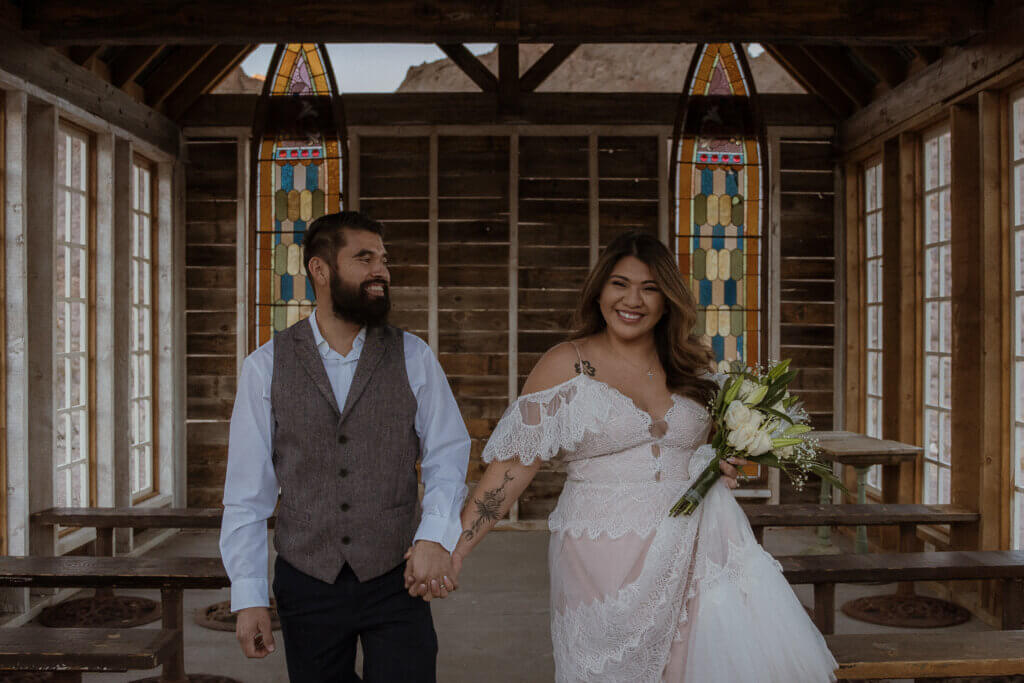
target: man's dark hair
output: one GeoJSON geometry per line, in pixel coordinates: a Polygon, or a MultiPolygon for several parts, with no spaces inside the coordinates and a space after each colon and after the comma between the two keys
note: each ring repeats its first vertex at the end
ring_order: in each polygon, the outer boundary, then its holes
{"type": "Polygon", "coordinates": [[[336,213],[326,214],[313,221],[305,233],[303,241],[303,258],[307,274],[309,270],[309,262],[314,257],[319,257],[331,265],[332,269],[336,267],[336,254],[346,244],[344,230],[359,230],[371,232],[383,238],[383,227],[381,223],[357,211],[342,211],[336,213]]]}

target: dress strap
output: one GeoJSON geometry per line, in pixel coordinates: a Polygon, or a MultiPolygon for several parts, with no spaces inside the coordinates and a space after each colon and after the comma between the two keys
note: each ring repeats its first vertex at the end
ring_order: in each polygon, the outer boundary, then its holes
{"type": "Polygon", "coordinates": [[[570,340],[569,344],[570,343],[576,352],[578,361],[575,367],[577,374],[584,374],[584,362],[581,355],[580,350],[578,346],[574,340],[570,340]]]}

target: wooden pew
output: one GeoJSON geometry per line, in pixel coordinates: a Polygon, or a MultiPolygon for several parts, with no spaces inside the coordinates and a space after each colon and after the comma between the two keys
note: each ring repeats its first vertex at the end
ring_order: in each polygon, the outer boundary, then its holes
{"type": "Polygon", "coordinates": [[[889,504],[784,504],[780,505],[759,505],[743,506],[758,541],[763,543],[764,527],[871,526],[900,526],[900,550],[909,551],[914,548],[915,526],[926,524],[970,524],[978,522],[980,514],[955,505],[889,504]]]}
{"type": "Polygon", "coordinates": [[[162,665],[173,657],[179,648],[181,634],[173,630],[137,629],[95,629],[23,627],[0,629],[0,671],[53,671],[53,681],[81,681],[81,672],[122,672],[134,669],[146,670],[162,665]]]}
{"type": "Polygon", "coordinates": [[[1000,580],[1003,585],[1003,629],[1018,629],[1024,626],[1024,551],[952,551],[940,552],[823,555],[777,557],[790,584],[814,584],[815,622],[822,633],[830,634],[834,632],[835,583],[967,580],[1000,580]]]}
{"type": "Polygon", "coordinates": [[[184,671],[183,618],[183,589],[218,589],[227,587],[231,584],[219,558],[86,557],[78,556],[44,557],[0,557],[0,586],[15,587],[78,587],[140,589],[157,589],[161,590],[163,629],[177,633],[176,652],[164,661],[162,680],[178,682],[186,679],[184,671]]]}
{"type": "Polygon", "coordinates": [[[917,679],[977,676],[1010,676],[1024,674],[1024,631],[1000,631],[970,632],[959,631],[955,632],[920,632],[855,635],[832,635],[825,638],[839,665],[837,675],[839,679],[917,679]]]}

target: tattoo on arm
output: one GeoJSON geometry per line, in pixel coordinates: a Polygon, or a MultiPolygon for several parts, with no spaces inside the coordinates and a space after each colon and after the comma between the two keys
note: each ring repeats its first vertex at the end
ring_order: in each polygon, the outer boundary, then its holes
{"type": "Polygon", "coordinates": [[[489,522],[497,522],[501,516],[501,505],[506,498],[505,486],[515,478],[510,471],[505,471],[502,484],[497,488],[484,492],[482,498],[474,498],[473,502],[476,508],[477,516],[471,527],[463,532],[463,537],[468,541],[473,539],[481,526],[489,522]]]}
{"type": "Polygon", "coordinates": [[[579,362],[575,363],[575,370],[577,374],[582,372],[588,376],[593,377],[595,376],[596,370],[589,361],[583,359],[582,364],[582,370],[579,362]]]}

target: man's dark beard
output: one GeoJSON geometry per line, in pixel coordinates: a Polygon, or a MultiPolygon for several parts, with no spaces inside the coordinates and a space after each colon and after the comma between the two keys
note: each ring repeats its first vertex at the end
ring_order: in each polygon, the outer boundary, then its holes
{"type": "Polygon", "coordinates": [[[340,318],[359,325],[372,327],[386,324],[390,306],[389,288],[387,282],[381,279],[375,279],[364,282],[358,287],[352,287],[343,282],[337,271],[332,267],[330,281],[330,289],[333,313],[340,318]],[[378,284],[384,287],[384,296],[378,297],[369,295],[367,289],[374,284],[378,284]]]}

